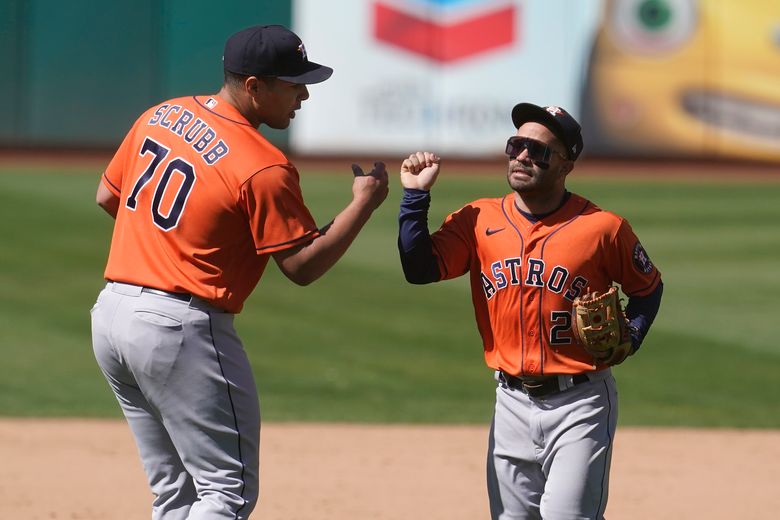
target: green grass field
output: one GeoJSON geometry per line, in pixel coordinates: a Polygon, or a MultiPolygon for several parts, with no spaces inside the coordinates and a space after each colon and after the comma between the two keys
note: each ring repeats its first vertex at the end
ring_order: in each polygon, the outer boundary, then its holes
{"type": "MultiPolygon", "coordinates": [[[[621,394],[620,424],[780,428],[780,351],[772,323],[778,314],[780,287],[780,183],[751,183],[575,176],[569,187],[605,208],[627,217],[663,275],[666,294],[653,330],[638,355],[615,369],[621,394]]],[[[492,415],[493,377],[484,364],[465,279],[420,287],[404,283],[395,246],[400,188],[394,179],[391,194],[342,261],[318,283],[301,289],[282,277],[273,263],[236,322],[254,366],[265,420],[462,423],[487,423],[492,415]]],[[[119,410],[92,357],[88,313],[101,286],[112,222],[93,202],[99,171],[72,169],[62,171],[0,168],[0,282],[3,292],[0,302],[0,416],[119,417],[119,410]]],[[[499,168],[494,176],[448,176],[445,170],[434,191],[430,224],[437,226],[446,213],[477,197],[502,195],[507,189],[499,168]]],[[[350,172],[338,173],[302,171],[305,199],[322,225],[350,199],[350,172]]]]}

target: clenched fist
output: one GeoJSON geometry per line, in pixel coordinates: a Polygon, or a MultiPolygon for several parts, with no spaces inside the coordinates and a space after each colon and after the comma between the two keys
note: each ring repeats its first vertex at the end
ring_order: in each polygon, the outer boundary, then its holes
{"type": "Polygon", "coordinates": [[[353,197],[357,200],[365,200],[369,206],[373,209],[377,208],[385,199],[389,191],[388,182],[388,177],[384,162],[375,162],[374,167],[370,172],[364,173],[361,167],[356,164],[352,164],[352,170],[354,175],[353,190],[353,197]]]}
{"type": "Polygon", "coordinates": [[[402,162],[400,174],[401,183],[404,188],[411,189],[417,189],[427,191],[433,186],[439,173],[440,165],[440,157],[430,152],[417,152],[412,154],[402,162]]]}

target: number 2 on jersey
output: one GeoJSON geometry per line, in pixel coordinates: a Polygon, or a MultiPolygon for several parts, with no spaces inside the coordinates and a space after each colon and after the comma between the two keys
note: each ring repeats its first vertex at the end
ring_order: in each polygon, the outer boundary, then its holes
{"type": "Polygon", "coordinates": [[[550,321],[552,325],[550,332],[550,336],[549,341],[550,345],[562,345],[571,343],[571,338],[564,336],[560,334],[571,330],[571,324],[572,318],[570,312],[564,311],[552,311],[550,321]]]}
{"type": "MultiPolygon", "coordinates": [[[[196,175],[193,166],[179,156],[167,162],[155,191],[151,207],[151,213],[155,225],[165,231],[169,231],[177,226],[187,200],[196,180],[196,175]],[[174,172],[178,172],[183,178],[167,215],[162,214],[160,207],[174,172]]],[[[144,156],[148,153],[153,155],[152,161],[136,182],[131,193],[128,197],[125,204],[128,209],[135,211],[138,203],[137,198],[142,189],[150,182],[171,150],[147,136],[142,145],[138,155],[144,156]]]]}

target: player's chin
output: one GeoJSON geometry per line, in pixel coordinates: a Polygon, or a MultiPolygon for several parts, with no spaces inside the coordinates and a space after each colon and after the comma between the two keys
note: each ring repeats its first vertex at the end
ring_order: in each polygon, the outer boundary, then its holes
{"type": "Polygon", "coordinates": [[[509,184],[513,191],[517,193],[528,193],[536,191],[537,187],[536,183],[531,179],[518,180],[516,179],[509,179],[509,184]]]}
{"type": "Polygon", "coordinates": [[[533,181],[533,176],[527,172],[522,170],[510,170],[507,177],[509,183],[513,188],[527,185],[533,181]]]}
{"type": "Polygon", "coordinates": [[[274,121],[270,121],[266,123],[271,128],[279,130],[283,130],[289,127],[291,119],[290,117],[274,121]]]}

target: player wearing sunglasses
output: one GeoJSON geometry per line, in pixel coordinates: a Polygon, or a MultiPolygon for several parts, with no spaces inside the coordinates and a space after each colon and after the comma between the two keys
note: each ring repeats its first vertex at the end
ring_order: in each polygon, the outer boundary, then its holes
{"type": "Polygon", "coordinates": [[[556,150],[547,144],[528,137],[513,136],[508,139],[505,152],[511,159],[515,159],[525,149],[528,153],[528,158],[543,169],[548,169],[549,167],[552,154],[556,154],[565,160],[568,159],[566,155],[556,150]]]}
{"type": "Polygon", "coordinates": [[[479,199],[450,214],[438,230],[430,234],[427,225],[430,191],[440,171],[440,158],[431,152],[416,152],[403,161],[400,174],[404,192],[400,208],[398,248],[407,281],[420,285],[469,274],[476,320],[483,344],[485,362],[494,372],[497,383],[493,423],[490,430],[487,469],[489,500],[492,520],[602,518],[606,509],[610,462],[617,417],[617,393],[611,367],[637,351],[659,309],[662,291],[661,277],[626,220],[567,190],[565,182],[583,148],[580,126],[564,109],[521,103],[511,111],[516,134],[507,141],[508,168],[507,179],[512,192],[502,197],[479,199]],[[616,282],[629,297],[627,309],[631,336],[622,357],[594,358],[574,336],[572,317],[573,300],[593,292],[605,293],[616,282]]]}

